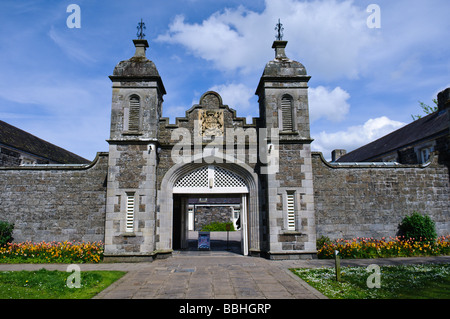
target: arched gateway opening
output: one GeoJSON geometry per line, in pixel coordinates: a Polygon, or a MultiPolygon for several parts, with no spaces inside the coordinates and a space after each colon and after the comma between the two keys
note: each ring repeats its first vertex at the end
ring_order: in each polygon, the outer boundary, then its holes
{"type": "Polygon", "coordinates": [[[224,222],[231,221],[235,226],[239,226],[238,233],[233,233],[235,239],[239,239],[241,243],[240,252],[244,255],[259,254],[261,230],[259,218],[257,176],[247,164],[222,164],[190,163],[188,164],[179,164],[171,168],[166,174],[161,185],[160,195],[159,229],[160,249],[189,249],[189,239],[193,240],[192,236],[204,225],[212,221],[224,222]],[[240,234],[239,238],[235,236],[240,234]]]}

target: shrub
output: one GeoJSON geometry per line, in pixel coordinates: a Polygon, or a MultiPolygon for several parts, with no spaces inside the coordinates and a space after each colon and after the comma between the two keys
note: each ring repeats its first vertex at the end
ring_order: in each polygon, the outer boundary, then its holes
{"type": "Polygon", "coordinates": [[[226,231],[226,226],[227,224],[230,225],[230,231],[235,231],[234,226],[232,222],[213,222],[209,224],[202,227],[202,231],[226,231]]]}
{"type": "Polygon", "coordinates": [[[430,241],[434,240],[437,236],[435,228],[435,224],[429,216],[421,215],[415,211],[412,215],[404,217],[400,224],[398,226],[398,235],[406,239],[412,239],[416,241],[430,241]]]}
{"type": "Polygon", "coordinates": [[[3,246],[4,246],[13,241],[12,232],[13,234],[14,224],[4,221],[0,221],[0,247],[3,246]]]}

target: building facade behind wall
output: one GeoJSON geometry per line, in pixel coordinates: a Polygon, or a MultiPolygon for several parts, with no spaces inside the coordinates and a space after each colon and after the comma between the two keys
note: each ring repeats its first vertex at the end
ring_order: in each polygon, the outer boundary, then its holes
{"type": "Polygon", "coordinates": [[[89,161],[79,156],[39,138],[12,125],[0,120],[0,167],[15,167],[23,165],[42,164],[88,164],[89,161]]]}

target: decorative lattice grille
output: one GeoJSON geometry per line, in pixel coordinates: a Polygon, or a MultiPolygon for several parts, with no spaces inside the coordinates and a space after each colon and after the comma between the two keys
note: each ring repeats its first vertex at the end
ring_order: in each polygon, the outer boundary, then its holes
{"type": "Polygon", "coordinates": [[[243,179],[235,174],[227,170],[220,167],[215,167],[214,165],[215,170],[214,171],[214,186],[217,187],[246,187],[246,185],[243,179]]]}
{"type": "Polygon", "coordinates": [[[247,188],[245,181],[241,177],[230,171],[221,167],[209,165],[194,170],[188,173],[179,179],[174,185],[175,188],[209,188],[207,189],[216,188],[247,188]]]}
{"type": "Polygon", "coordinates": [[[177,187],[185,188],[189,188],[208,187],[208,167],[206,166],[201,168],[200,168],[188,173],[176,182],[174,186],[177,187]]]}

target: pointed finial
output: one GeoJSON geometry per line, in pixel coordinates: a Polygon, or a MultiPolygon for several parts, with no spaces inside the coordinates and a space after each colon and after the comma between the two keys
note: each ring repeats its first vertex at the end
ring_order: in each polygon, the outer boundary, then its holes
{"type": "Polygon", "coordinates": [[[144,31],[146,29],[145,24],[142,19],[141,17],[141,21],[138,23],[137,30],[138,30],[137,35],[138,39],[144,39],[145,36],[144,31]]]}
{"type": "Polygon", "coordinates": [[[283,26],[280,21],[280,19],[278,19],[278,23],[276,25],[275,30],[277,31],[276,40],[281,41],[282,41],[284,28],[283,27],[283,26]]]}

